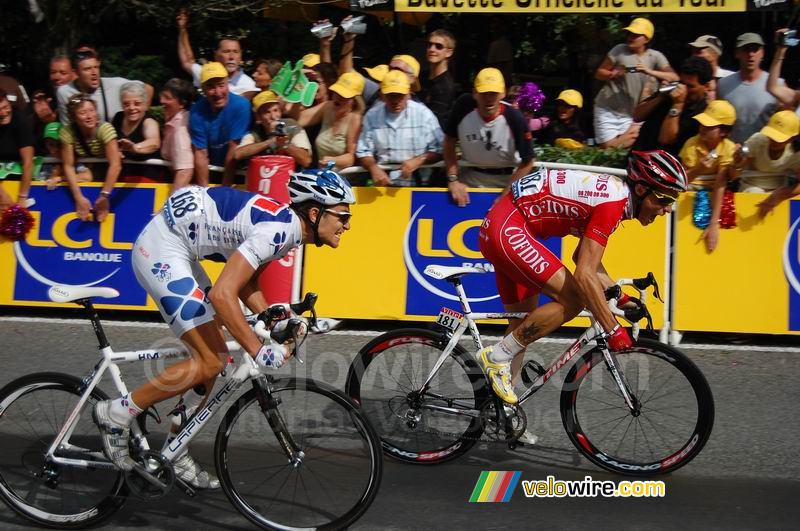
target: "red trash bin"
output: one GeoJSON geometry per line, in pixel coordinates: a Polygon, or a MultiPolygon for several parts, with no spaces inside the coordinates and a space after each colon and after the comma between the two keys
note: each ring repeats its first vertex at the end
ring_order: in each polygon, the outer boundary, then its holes
{"type": "MultiPolygon", "coordinates": [[[[247,172],[247,191],[255,192],[284,203],[289,203],[288,182],[296,164],[292,157],[279,155],[253,157],[250,161],[247,172]]],[[[285,304],[292,302],[292,282],[296,265],[295,256],[297,248],[293,250],[283,258],[269,263],[262,272],[259,278],[259,284],[268,304],[280,303],[285,304]]]]}

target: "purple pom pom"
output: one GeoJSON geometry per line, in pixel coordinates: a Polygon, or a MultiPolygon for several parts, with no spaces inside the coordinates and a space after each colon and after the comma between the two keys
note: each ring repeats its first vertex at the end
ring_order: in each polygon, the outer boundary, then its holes
{"type": "Polygon", "coordinates": [[[8,238],[14,241],[23,240],[34,225],[34,218],[27,209],[17,204],[16,203],[2,212],[0,219],[0,235],[8,238]]]}
{"type": "Polygon", "coordinates": [[[535,113],[540,110],[546,98],[542,90],[533,82],[527,82],[522,85],[516,98],[515,103],[521,112],[535,113]]]}

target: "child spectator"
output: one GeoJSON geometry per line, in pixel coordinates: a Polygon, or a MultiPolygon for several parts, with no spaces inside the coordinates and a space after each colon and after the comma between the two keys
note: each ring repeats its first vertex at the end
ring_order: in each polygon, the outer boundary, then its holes
{"type": "MultiPolygon", "coordinates": [[[[43,143],[46,151],[46,155],[60,160],[61,154],[61,142],[59,134],[62,127],[61,123],[56,121],[50,123],[45,126],[43,134],[43,143]]],[[[63,171],[61,164],[56,163],[54,164],[43,164],[37,180],[46,180],[49,191],[53,189],[62,181],[63,171]]],[[[77,182],[90,182],[92,179],[92,174],[88,167],[79,163],[76,167],[77,182]]]]}
{"type": "Polygon", "coordinates": [[[311,145],[304,129],[293,119],[282,120],[281,107],[277,95],[271,91],[264,91],[254,97],[252,103],[253,111],[256,115],[256,124],[252,131],[244,136],[234,154],[237,161],[246,160],[254,156],[275,154],[291,156],[298,167],[303,168],[308,167],[311,163],[311,145]]]}
{"type": "Polygon", "coordinates": [[[121,156],[118,148],[116,131],[110,123],[100,121],[96,104],[89,94],[78,93],[69,99],[66,109],[70,124],[62,127],[59,133],[62,144],[63,171],[74,199],[78,216],[83,221],[88,221],[92,205],[84,196],[78,184],[76,161],[77,157],[105,157],[108,161],[103,187],[94,204],[95,221],[102,222],[110,211],[110,198],[121,169],[121,156]]]}
{"type": "MultiPolygon", "coordinates": [[[[144,161],[150,159],[161,159],[159,151],[161,143],[159,125],[156,120],[147,116],[147,95],[144,84],[138,81],[130,81],[120,87],[120,101],[123,110],[117,113],[113,118],[112,124],[116,130],[119,148],[124,159],[128,161],[144,161]]],[[[123,182],[163,182],[163,172],[161,167],[141,164],[123,164],[120,177],[123,182]]]]}
{"type": "Polygon", "coordinates": [[[699,134],[690,138],[681,149],[679,156],[686,168],[688,179],[694,189],[708,189],[712,187],[716,179],[722,179],[723,185],[727,180],[727,171],[733,164],[736,147],[729,137],[736,118],[735,108],[728,102],[724,100],[713,100],[706,108],[703,113],[698,114],[693,117],[699,124],[699,134]]]}
{"type": "Polygon", "coordinates": [[[584,144],[586,140],[586,135],[580,124],[581,120],[580,112],[583,106],[583,96],[575,89],[566,89],[559,94],[556,100],[556,111],[550,122],[550,126],[543,130],[541,137],[543,143],[555,145],[568,144],[573,147],[579,147],[575,144],[584,144]],[[564,142],[571,139],[572,143],[564,142]]]}
{"type": "Polygon", "coordinates": [[[194,164],[194,158],[189,130],[189,112],[193,99],[194,91],[191,84],[187,81],[179,78],[171,78],[164,86],[160,94],[160,100],[164,110],[165,123],[161,148],[161,155],[164,160],[169,161],[174,174],[172,191],[176,190],[190,184],[193,176],[194,164]]]}

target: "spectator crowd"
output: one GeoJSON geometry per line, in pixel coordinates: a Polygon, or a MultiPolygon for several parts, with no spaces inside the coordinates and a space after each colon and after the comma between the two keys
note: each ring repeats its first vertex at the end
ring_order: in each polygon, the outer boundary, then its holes
{"type": "Polygon", "coordinates": [[[62,182],[69,187],[79,218],[102,221],[108,213],[116,182],[169,182],[176,189],[192,183],[234,185],[239,171],[254,157],[281,154],[292,158],[297,169],[333,164],[339,170],[360,165],[362,172],[345,172],[353,184],[384,186],[447,185],[454,202],[462,207],[469,202],[468,187],[507,187],[511,181],[532,171],[535,142],[572,149],[617,148],[640,150],[665,149],[684,161],[693,190],[707,190],[711,199],[711,221],[704,234],[710,252],[717,246],[724,190],[770,194],[758,207],[762,217],[783,200],[799,193],[800,152],[794,147],[800,133],[800,91],[789,88],[780,75],[787,49],[782,30],[775,31],[775,51],[768,70],[764,70],[765,40],[757,33],[741,33],[732,46],[738,70],[730,72],[719,65],[726,49],[719,37],[705,34],[686,44],[686,58],[674,69],[664,54],[650,47],[657,30],[647,18],[635,18],[624,28],[625,39],[606,53],[594,76],[600,86],[592,105],[592,131],[583,125],[586,95],[571,87],[560,87],[552,114],[539,113],[544,96],[538,88],[511,84],[511,56],[500,52],[511,45],[499,30],[492,55],[477,71],[470,91],[460,94],[449,66],[458,48],[455,36],[441,28],[428,34],[424,70],[415,56],[398,53],[387,63],[357,70],[353,60],[358,32],[349,16],[337,27],[326,20],[314,26],[320,49],[287,61],[271,58],[255,59],[250,76],[243,68],[245,54],[238,39],[220,39],[213,58],[198,61],[191,46],[188,13],[177,15],[177,56],[187,78],[171,78],[158,91],[144,81],[102,76],[102,60],[96,49],[83,45],[68,55],[55,55],[50,62],[50,85],[30,95],[12,78],[0,74],[0,163],[15,163],[21,183],[16,200],[0,190],[0,211],[15,201],[25,205],[32,180],[44,180],[52,188],[62,182]],[[104,183],[93,205],[84,197],[80,184],[91,180],[104,183]],[[307,100],[288,97],[289,92],[311,90],[307,100]],[[341,39],[340,56],[334,63],[332,51],[335,39],[341,39]],[[159,114],[149,109],[157,98],[159,114]],[[430,167],[443,159],[444,169],[430,167]]]}

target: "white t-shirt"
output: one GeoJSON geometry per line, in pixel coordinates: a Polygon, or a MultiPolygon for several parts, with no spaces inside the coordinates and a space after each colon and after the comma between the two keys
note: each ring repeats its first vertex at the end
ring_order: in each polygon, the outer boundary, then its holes
{"type": "MultiPolygon", "coordinates": [[[[717,98],[729,101],[734,107],[736,111],[736,121],[732,129],[731,138],[735,143],[741,143],[760,130],[767,122],[769,118],[778,109],[778,103],[775,97],[770,94],[766,88],[768,73],[763,70],[758,79],[752,82],[743,81],[738,72],[718,80],[717,98]]],[[[784,79],[779,79],[779,85],[785,85],[784,79]]]]}
{"type": "MultiPolygon", "coordinates": [[[[111,122],[115,115],[122,110],[120,98],[120,89],[122,85],[132,80],[120,77],[101,77],[101,86],[93,93],[89,95],[96,104],[100,122],[103,121],[111,122]]],[[[81,91],[76,86],[74,81],[59,87],[57,91],[58,112],[60,121],[64,124],[68,124],[69,120],[66,109],[70,98],[81,91]]]]}
{"type": "MultiPolygon", "coordinates": [[[[256,87],[254,80],[240,69],[238,73],[231,77],[229,77],[229,84],[230,90],[238,95],[242,95],[248,92],[258,92],[261,90],[256,87]]],[[[192,66],[192,73],[194,85],[199,88],[201,86],[200,79],[200,75],[202,67],[199,63],[194,63],[192,66]]]]}

